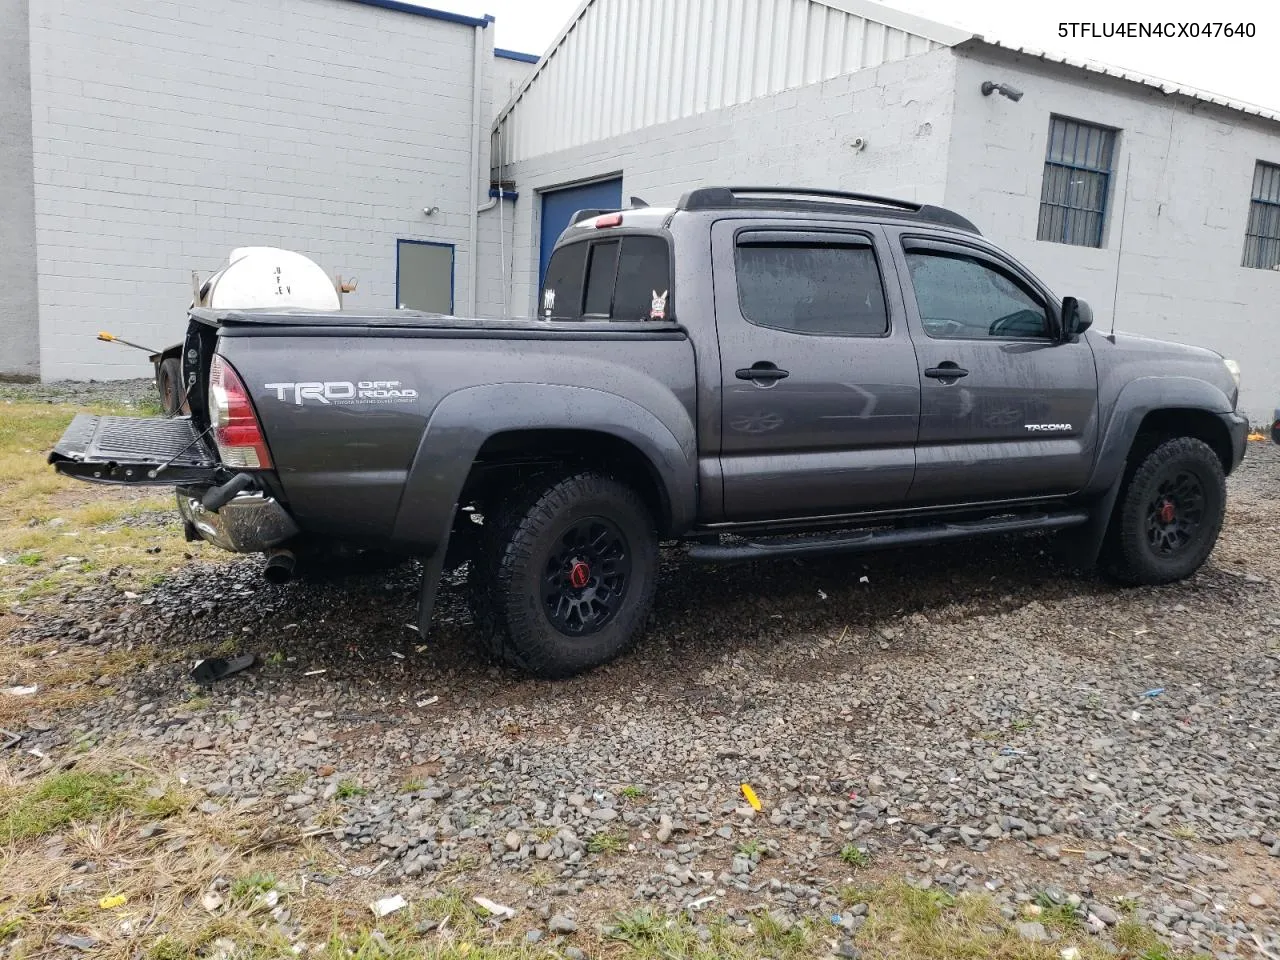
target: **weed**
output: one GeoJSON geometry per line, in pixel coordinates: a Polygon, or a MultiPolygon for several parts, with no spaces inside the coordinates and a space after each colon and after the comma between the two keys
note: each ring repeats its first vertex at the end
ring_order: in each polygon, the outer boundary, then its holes
{"type": "Polygon", "coordinates": [[[337,799],[342,800],[347,800],[359,797],[365,795],[368,791],[353,780],[345,779],[339,783],[336,795],[337,799]]]}
{"type": "Polygon", "coordinates": [[[273,874],[262,872],[255,872],[238,878],[231,883],[230,894],[232,900],[243,905],[249,903],[259,895],[268,892],[276,886],[276,879],[273,874]]]}
{"type": "Polygon", "coordinates": [[[660,938],[664,921],[647,909],[639,909],[629,913],[616,915],[609,937],[629,944],[634,947],[641,948],[652,943],[660,938]]]}
{"type": "Polygon", "coordinates": [[[146,960],[190,960],[193,954],[192,950],[187,944],[176,938],[165,934],[150,949],[146,955],[146,960]]]}
{"type": "Polygon", "coordinates": [[[1075,929],[1079,926],[1079,920],[1074,907],[1068,904],[1056,902],[1044,892],[1037,894],[1035,901],[1042,909],[1038,919],[1047,927],[1065,932],[1075,929]]]}
{"type": "Polygon", "coordinates": [[[555,877],[554,873],[547,868],[539,866],[531,870],[528,879],[530,887],[537,889],[541,889],[547,887],[554,881],[555,877]]]}
{"type": "Polygon", "coordinates": [[[176,814],[190,806],[188,799],[174,790],[166,790],[156,795],[145,795],[133,805],[134,812],[145,819],[166,819],[176,814]]]}
{"type": "Polygon", "coordinates": [[[202,694],[196,694],[186,701],[185,705],[187,709],[194,712],[203,711],[212,705],[212,700],[209,696],[202,694]]]}
{"type": "Polygon", "coordinates": [[[1193,841],[1199,839],[1199,835],[1195,827],[1189,824],[1178,824],[1172,828],[1171,833],[1175,838],[1186,841],[1193,841]]]}
{"type": "Polygon", "coordinates": [[[646,793],[643,788],[633,784],[625,787],[620,791],[620,795],[627,800],[635,800],[644,797],[646,793]]]}
{"type": "Polygon", "coordinates": [[[408,779],[400,787],[400,793],[414,793],[425,789],[425,782],[419,779],[408,779]]]}
{"type": "Polygon", "coordinates": [[[767,848],[757,839],[753,838],[737,844],[737,853],[743,856],[750,857],[757,855],[763,856],[767,848]]]}
{"type": "Polygon", "coordinates": [[[1117,947],[1128,953],[1140,955],[1146,960],[1160,960],[1155,952],[1163,950],[1163,945],[1154,931],[1131,919],[1124,919],[1113,929],[1113,939],[1117,947]]]}
{"type": "Polygon", "coordinates": [[[869,866],[872,861],[870,853],[864,848],[859,847],[852,843],[848,843],[842,848],[838,857],[846,864],[854,867],[861,868],[869,866]]]}
{"type": "Polygon", "coordinates": [[[587,848],[589,852],[601,854],[613,854],[621,851],[627,840],[627,835],[624,831],[616,830],[606,830],[595,833],[588,841],[587,848]]]}
{"type": "Polygon", "coordinates": [[[266,663],[273,666],[278,666],[285,663],[285,656],[283,652],[279,651],[274,651],[265,658],[266,663]]]}
{"type": "Polygon", "coordinates": [[[23,922],[20,918],[14,917],[0,921],[0,943],[17,935],[23,930],[23,922]]]}
{"type": "Polygon", "coordinates": [[[33,567],[38,565],[43,561],[43,556],[38,553],[27,553],[18,555],[15,562],[27,567],[33,567]]]}
{"type": "Polygon", "coordinates": [[[1011,724],[1013,731],[1018,732],[1023,732],[1031,728],[1032,724],[1032,721],[1026,718],[1015,718],[1011,724]]]}

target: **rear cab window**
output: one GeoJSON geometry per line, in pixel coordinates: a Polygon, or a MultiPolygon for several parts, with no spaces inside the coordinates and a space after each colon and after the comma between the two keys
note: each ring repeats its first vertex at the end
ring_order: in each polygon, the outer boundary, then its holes
{"type": "Polygon", "coordinates": [[[606,238],[577,242],[560,247],[551,256],[539,302],[541,315],[544,319],[637,321],[670,319],[672,315],[670,291],[670,248],[666,238],[652,235],[614,235],[606,238]]]}

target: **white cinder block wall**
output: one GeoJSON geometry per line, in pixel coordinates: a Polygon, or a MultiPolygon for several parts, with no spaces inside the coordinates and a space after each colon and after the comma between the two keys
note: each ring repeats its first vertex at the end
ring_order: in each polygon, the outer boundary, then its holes
{"type": "Polygon", "coordinates": [[[1280,124],[1064,66],[995,51],[989,58],[965,54],[957,58],[955,101],[945,203],[972,218],[986,236],[1008,249],[1061,295],[1079,295],[1094,308],[1096,325],[1109,330],[1114,312],[1117,330],[1205,346],[1238,360],[1242,368],[1241,408],[1253,421],[1266,423],[1279,400],[1276,358],[1280,356],[1280,272],[1240,266],[1255,165],[1258,160],[1280,164],[1280,124]],[[1102,249],[1035,240],[1050,116],[1055,114],[1119,129],[1102,249]],[[1026,94],[1019,102],[979,92],[982,81],[1010,82],[1026,94]],[[1127,210],[1125,202],[1126,166],[1130,166],[1127,210]],[[1122,252],[1120,224],[1124,215],[1122,252]]]}
{"type": "MultiPolygon", "coordinates": [[[[784,185],[825,187],[886,194],[939,203],[945,190],[956,60],[948,49],[938,50],[598,142],[521,161],[501,171],[504,179],[514,179],[520,192],[514,215],[516,258],[509,278],[511,313],[527,315],[536,307],[540,192],[578,180],[623,175],[623,198],[637,195],[652,205],[672,205],[686,190],[711,184],[784,185]],[[868,145],[862,152],[852,148],[851,142],[861,136],[868,145]]],[[[482,291],[501,292],[496,261],[486,249],[481,263],[482,291]]],[[[498,312],[491,299],[481,302],[482,312],[498,312]]]]}
{"type": "Polygon", "coordinates": [[[0,284],[0,375],[35,376],[38,372],[38,310],[33,191],[28,13],[28,0],[0,0],[0,263],[4,272],[0,284]]]}
{"type": "MultiPolygon", "coordinates": [[[[263,244],[292,248],[313,257],[330,273],[359,278],[359,290],[345,300],[349,308],[394,308],[397,237],[455,243],[457,309],[466,309],[468,214],[474,27],[342,0],[205,0],[196,4],[154,0],[41,0],[32,4],[31,63],[36,228],[40,278],[40,360],[43,379],[140,377],[149,371],[144,354],[92,340],[100,328],[158,347],[181,338],[194,269],[208,276],[236,246],[263,244]],[[430,205],[441,211],[429,220],[421,211],[430,205]]],[[[483,29],[484,90],[479,171],[487,169],[487,126],[492,113],[492,29],[483,29]]],[[[4,0],[5,26],[14,0],[4,0]]]]}

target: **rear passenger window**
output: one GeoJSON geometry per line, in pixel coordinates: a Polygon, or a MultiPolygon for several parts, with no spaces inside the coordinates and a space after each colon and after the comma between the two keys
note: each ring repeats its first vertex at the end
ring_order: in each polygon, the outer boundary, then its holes
{"type": "Polygon", "coordinates": [[[576,243],[559,248],[554,252],[548,264],[539,305],[540,315],[546,319],[576,319],[581,316],[586,254],[589,246],[585,243],[576,243]]]}
{"type": "Polygon", "coordinates": [[[740,242],[736,251],[736,268],[740,309],[745,319],[756,325],[802,334],[836,336],[880,336],[888,332],[888,314],[882,282],[874,251],[868,243],[774,242],[764,239],[740,242]]]}
{"type": "Polygon", "coordinates": [[[591,243],[579,243],[564,247],[554,253],[549,264],[540,304],[541,317],[552,319],[608,319],[622,321],[662,320],[670,318],[670,264],[668,242],[661,237],[635,235],[591,243]]]}
{"type": "Polygon", "coordinates": [[[622,321],[657,320],[669,317],[667,306],[670,290],[670,267],[667,241],[659,237],[649,236],[627,236],[623,241],[611,314],[612,319],[622,321]]]}

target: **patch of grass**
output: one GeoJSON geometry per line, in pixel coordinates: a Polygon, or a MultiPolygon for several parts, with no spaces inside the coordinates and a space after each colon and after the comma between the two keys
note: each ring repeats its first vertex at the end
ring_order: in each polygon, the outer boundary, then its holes
{"type": "Polygon", "coordinates": [[[750,857],[757,855],[764,856],[767,851],[767,849],[763,843],[757,839],[753,838],[738,844],[736,848],[737,853],[743,856],[750,857]]]}
{"type": "Polygon", "coordinates": [[[620,852],[624,847],[628,838],[626,832],[618,829],[610,829],[597,832],[588,840],[587,846],[588,852],[600,854],[612,854],[620,852]]]}
{"type": "Polygon", "coordinates": [[[809,944],[809,931],[805,923],[782,922],[771,913],[762,912],[753,919],[752,927],[759,945],[765,948],[770,955],[791,956],[799,954],[809,944]]]}
{"type": "Polygon", "coordinates": [[[27,790],[0,797],[0,833],[0,837],[12,842],[43,836],[76,822],[94,821],[114,813],[128,805],[131,795],[123,775],[72,770],[46,777],[27,790]]]}
{"type": "Polygon", "coordinates": [[[1199,839],[1199,835],[1195,827],[1189,824],[1178,824],[1172,828],[1171,833],[1175,838],[1185,841],[1193,841],[1199,839]]]}
{"type": "Polygon", "coordinates": [[[425,789],[425,782],[419,779],[410,779],[402,783],[399,789],[399,793],[414,793],[425,789]]]}
{"type": "Polygon", "coordinates": [[[188,944],[173,936],[164,935],[146,952],[146,960],[190,960],[194,952],[188,944]]]}
{"type": "Polygon", "coordinates": [[[34,567],[40,564],[43,560],[43,555],[39,553],[25,553],[17,556],[15,561],[20,565],[28,567],[34,567]]]}
{"type": "Polygon", "coordinates": [[[1031,728],[1033,724],[1031,720],[1026,718],[1015,718],[1011,723],[1011,727],[1014,732],[1023,732],[1031,728]]]}
{"type": "Polygon", "coordinates": [[[184,706],[189,710],[193,712],[199,712],[209,708],[212,704],[212,699],[208,695],[202,694],[197,694],[192,696],[185,702],[184,706]]]}
{"type": "Polygon", "coordinates": [[[20,934],[23,930],[24,924],[21,918],[11,917],[0,922],[0,943],[20,934]]]}
{"type": "Polygon", "coordinates": [[[273,651],[265,658],[265,662],[273,666],[278,666],[285,663],[285,656],[283,652],[279,651],[273,651]]]}
{"type": "Polygon", "coordinates": [[[336,798],[340,800],[347,800],[356,798],[367,794],[367,789],[360,786],[355,780],[345,779],[339,783],[336,794],[336,798]]]}
{"type": "Polygon", "coordinates": [[[872,858],[869,852],[864,848],[859,847],[852,843],[848,843],[841,849],[839,856],[840,860],[848,865],[859,868],[870,866],[872,858]]]}
{"type": "Polygon", "coordinates": [[[643,788],[633,784],[625,787],[620,791],[620,795],[625,799],[630,800],[636,800],[644,797],[646,793],[643,788]]]}
{"type": "Polygon", "coordinates": [[[176,789],[170,788],[165,790],[149,791],[133,804],[133,809],[136,814],[146,819],[167,819],[192,806],[191,800],[176,789]]]}

